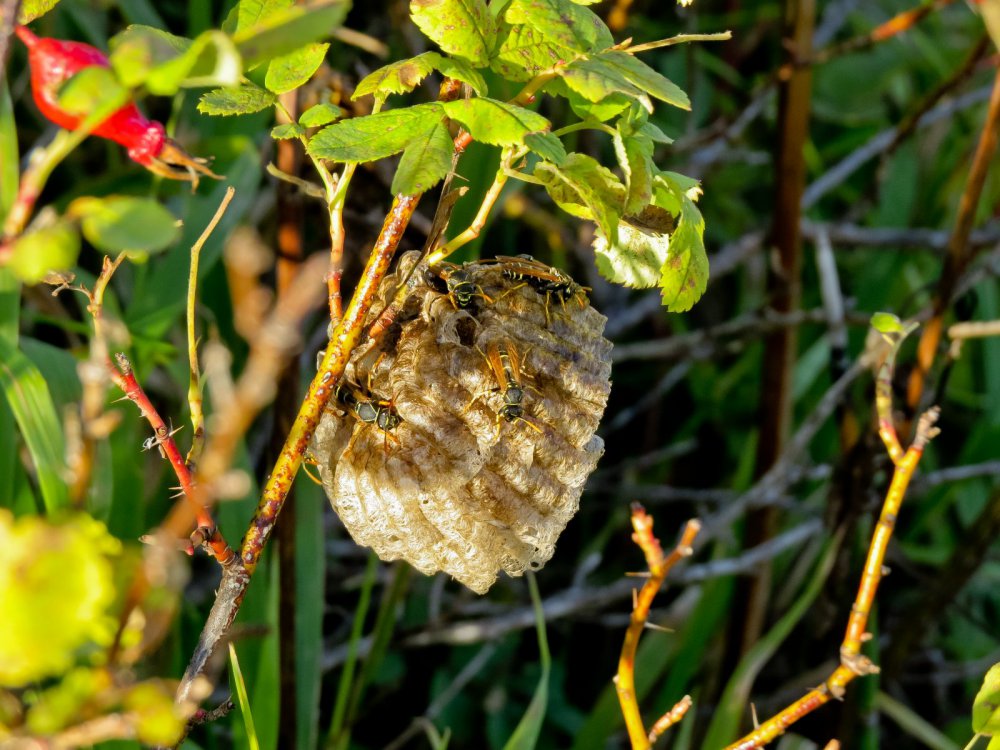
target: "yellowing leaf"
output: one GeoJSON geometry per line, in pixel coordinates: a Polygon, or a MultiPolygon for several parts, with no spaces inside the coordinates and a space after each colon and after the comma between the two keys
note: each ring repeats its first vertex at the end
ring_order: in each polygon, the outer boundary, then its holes
{"type": "Polygon", "coordinates": [[[985,675],[983,683],[974,700],[972,714],[972,729],[975,733],[995,736],[1000,735],[1000,663],[992,666],[985,675]]]}
{"type": "Polygon", "coordinates": [[[494,41],[494,20],[483,0],[411,0],[410,5],[411,18],[421,31],[447,53],[468,59],[474,66],[485,66],[494,41]]]}
{"type": "Polygon", "coordinates": [[[116,623],[107,611],[115,597],[111,557],[120,553],[120,543],[108,534],[104,526],[89,516],[79,515],[59,524],[53,524],[40,517],[25,516],[15,520],[9,512],[0,509],[0,599],[4,604],[4,615],[0,619],[0,685],[18,687],[68,669],[73,663],[77,650],[87,644],[108,645],[115,631],[116,623]]]}

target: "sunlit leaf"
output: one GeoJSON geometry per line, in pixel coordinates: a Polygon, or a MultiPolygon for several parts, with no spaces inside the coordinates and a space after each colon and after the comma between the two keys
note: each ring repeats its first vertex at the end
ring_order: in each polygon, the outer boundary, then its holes
{"type": "Polygon", "coordinates": [[[433,124],[427,132],[413,140],[405,149],[395,173],[391,187],[392,194],[414,195],[428,190],[444,178],[451,168],[454,146],[447,127],[443,120],[433,124]]]}
{"type": "Polygon", "coordinates": [[[207,115],[227,116],[249,114],[257,112],[273,105],[277,99],[274,94],[261,87],[251,84],[244,84],[237,87],[223,88],[206,93],[199,99],[198,110],[207,115]]]}
{"type": "Polygon", "coordinates": [[[653,142],[645,136],[623,134],[620,122],[612,138],[617,159],[625,178],[626,194],[623,212],[627,214],[637,214],[650,203],[652,197],[653,163],[653,142]]]}
{"type": "Polygon", "coordinates": [[[881,333],[885,334],[902,333],[904,330],[904,326],[901,320],[895,314],[884,312],[878,312],[872,315],[871,322],[872,327],[881,333]]]}
{"type": "Polygon", "coordinates": [[[590,102],[598,103],[615,94],[622,95],[640,102],[647,110],[652,111],[652,104],[644,91],[627,80],[620,71],[599,58],[586,58],[570,63],[560,73],[568,88],[590,102]]]}
{"type": "Polygon", "coordinates": [[[493,45],[494,21],[483,0],[411,0],[410,5],[411,18],[421,31],[447,53],[465,58],[477,66],[485,66],[493,45]]]}
{"type": "Polygon", "coordinates": [[[124,708],[134,717],[137,737],[144,745],[172,747],[177,745],[183,737],[186,723],[184,716],[180,715],[177,705],[174,701],[174,690],[164,682],[156,680],[150,680],[139,684],[130,689],[123,700],[124,708]]]}
{"type": "Polygon", "coordinates": [[[679,108],[690,111],[690,100],[684,91],[668,79],[634,56],[620,50],[608,50],[595,58],[621,74],[627,81],[654,97],[679,108]]]}
{"type": "Polygon", "coordinates": [[[983,683],[974,700],[972,714],[972,730],[977,733],[988,735],[1000,735],[1000,663],[992,666],[985,675],[983,683]]]}
{"type": "Polygon", "coordinates": [[[524,144],[534,153],[558,166],[566,159],[567,153],[561,140],[555,135],[549,132],[528,133],[524,138],[524,144]]]}
{"type": "Polygon", "coordinates": [[[272,138],[278,140],[296,138],[305,133],[305,128],[301,125],[297,123],[283,123],[272,128],[270,133],[272,138]]]}
{"type": "Polygon", "coordinates": [[[616,238],[618,223],[625,199],[625,188],[612,172],[591,157],[577,153],[570,153],[559,165],[543,162],[537,165],[534,173],[542,182],[552,199],[562,208],[573,215],[594,220],[606,238],[616,238]]]}
{"type": "Polygon", "coordinates": [[[288,54],[272,59],[269,64],[265,78],[265,85],[267,89],[275,93],[279,94],[294,90],[307,82],[324,61],[329,43],[312,43],[304,46],[288,54]]]}
{"type": "Polygon", "coordinates": [[[442,75],[462,82],[470,86],[477,95],[484,96],[488,93],[486,81],[479,72],[474,69],[469,63],[460,58],[446,57],[441,56],[435,66],[442,75]]]}
{"type": "Polygon", "coordinates": [[[299,118],[299,124],[305,127],[317,127],[328,124],[340,118],[343,114],[343,110],[335,105],[327,103],[321,103],[313,106],[306,110],[299,118]]]}
{"type": "Polygon", "coordinates": [[[18,15],[18,22],[21,24],[27,24],[48,12],[58,4],[59,0],[23,0],[18,15]]]}
{"type": "Polygon", "coordinates": [[[257,22],[239,29],[233,34],[233,40],[247,68],[293,52],[308,44],[329,37],[333,30],[341,25],[350,7],[350,0],[319,0],[306,5],[290,5],[263,16],[257,22]]]}
{"type": "Polygon", "coordinates": [[[671,236],[667,260],[661,270],[660,284],[663,304],[670,312],[686,312],[700,299],[706,289],[709,275],[709,266],[703,238],[704,230],[704,220],[696,205],[681,187],[669,177],[661,174],[656,177],[657,190],[653,201],[662,207],[663,193],[668,192],[679,205],[678,226],[671,236]]]}
{"type": "Polygon", "coordinates": [[[182,87],[215,86],[232,86],[239,82],[242,71],[242,62],[234,44],[226,34],[216,30],[207,31],[192,41],[149,26],[131,25],[111,40],[110,62],[122,83],[129,87],[145,86],[152,94],[171,95],[182,87]]]}
{"type": "Polygon", "coordinates": [[[25,516],[15,521],[9,512],[0,509],[0,601],[4,601],[4,617],[0,618],[0,684],[17,687],[65,670],[72,665],[78,649],[89,643],[108,645],[115,631],[116,622],[106,611],[115,599],[114,574],[111,558],[120,552],[120,543],[110,535],[102,524],[86,515],[78,515],[55,525],[38,516],[25,516]]]}
{"type": "Polygon", "coordinates": [[[513,24],[523,24],[541,31],[546,39],[559,46],[577,53],[587,53],[606,49],[614,44],[613,35],[598,15],[592,11],[569,0],[511,0],[504,17],[507,22],[513,24]]]}
{"type": "Polygon", "coordinates": [[[595,233],[594,247],[598,272],[611,281],[632,288],[652,288],[660,283],[662,270],[669,257],[670,235],[675,227],[675,222],[668,212],[656,206],[648,206],[639,215],[623,217],[619,225],[617,243],[611,244],[600,230],[595,233]]]}
{"type": "Polygon", "coordinates": [[[343,162],[365,162],[388,157],[403,150],[415,139],[425,134],[446,115],[440,103],[428,103],[397,110],[391,110],[335,123],[316,134],[310,141],[309,150],[314,157],[343,162]]]}
{"type": "Polygon", "coordinates": [[[352,100],[372,93],[379,100],[384,100],[388,94],[401,94],[411,91],[428,75],[435,70],[437,65],[443,58],[436,52],[426,52],[414,57],[392,63],[375,70],[360,81],[355,89],[352,100]]]}
{"type": "Polygon", "coordinates": [[[493,145],[521,145],[529,132],[548,130],[551,125],[546,118],[530,110],[493,99],[477,97],[479,98],[457,100],[441,105],[449,117],[459,122],[468,129],[473,138],[477,141],[493,145]]]}

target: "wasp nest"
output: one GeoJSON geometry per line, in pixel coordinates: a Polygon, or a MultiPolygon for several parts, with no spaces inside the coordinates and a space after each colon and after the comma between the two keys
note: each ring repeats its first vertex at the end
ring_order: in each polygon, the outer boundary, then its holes
{"type": "Polygon", "coordinates": [[[501,569],[514,576],[540,568],[552,556],[557,538],[577,510],[583,486],[604,450],[602,439],[595,434],[610,390],[610,342],[601,336],[607,319],[589,306],[584,290],[560,272],[524,257],[414,270],[417,254],[409,252],[379,290],[385,304],[409,278],[410,292],[378,346],[357,351],[315,434],[312,447],[327,494],[348,531],[359,544],[370,546],[384,560],[403,559],[427,575],[442,570],[478,593],[486,593],[501,569]]]}

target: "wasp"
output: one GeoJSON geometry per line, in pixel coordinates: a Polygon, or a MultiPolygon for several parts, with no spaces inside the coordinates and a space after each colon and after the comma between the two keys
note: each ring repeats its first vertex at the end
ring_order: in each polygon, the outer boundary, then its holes
{"type": "Polygon", "coordinates": [[[581,286],[559,269],[537,261],[530,255],[523,254],[515,257],[503,256],[481,261],[485,263],[494,262],[502,265],[502,274],[505,278],[522,283],[508,291],[512,291],[527,283],[539,293],[545,295],[546,322],[550,323],[549,304],[553,296],[558,299],[565,309],[566,300],[575,299],[582,309],[588,302],[586,293],[591,288],[581,286]]]}
{"type": "MultiPolygon", "coordinates": [[[[384,450],[388,451],[388,439],[398,443],[398,438],[390,433],[403,421],[395,411],[392,401],[376,398],[368,398],[363,394],[344,385],[338,385],[334,392],[334,396],[362,425],[374,425],[384,433],[384,450]]],[[[355,429],[344,453],[350,453],[354,443],[361,431],[355,429]]]]}
{"type": "Polygon", "coordinates": [[[480,296],[487,302],[493,301],[483,290],[481,286],[472,281],[470,273],[465,267],[450,263],[443,262],[428,268],[425,276],[429,284],[447,295],[456,309],[467,309],[472,303],[473,297],[480,296]]]}
{"type": "Polygon", "coordinates": [[[522,383],[520,364],[520,357],[516,349],[510,344],[491,342],[488,346],[485,356],[502,393],[502,405],[497,414],[497,429],[501,418],[510,423],[520,420],[539,433],[543,432],[530,418],[526,417],[523,402],[526,387],[522,383]]]}

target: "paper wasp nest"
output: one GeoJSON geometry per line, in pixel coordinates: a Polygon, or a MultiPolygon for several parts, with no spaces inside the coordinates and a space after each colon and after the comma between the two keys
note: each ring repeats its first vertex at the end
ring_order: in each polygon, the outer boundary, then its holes
{"type": "MultiPolygon", "coordinates": [[[[540,568],[552,556],[556,540],[578,508],[583,485],[605,449],[596,432],[610,389],[610,342],[601,336],[607,319],[588,305],[584,291],[564,276],[551,277],[539,270],[547,267],[529,260],[502,259],[444,268],[439,279],[419,268],[410,278],[412,288],[393,325],[376,347],[354,353],[337,399],[332,400],[317,429],[311,447],[332,505],[357,543],[372,547],[383,560],[403,559],[427,575],[442,570],[478,593],[486,593],[501,569],[514,576],[540,568]]],[[[418,254],[409,252],[379,291],[385,304],[410,272],[418,254]]],[[[384,306],[375,304],[372,321],[384,306]]]]}

